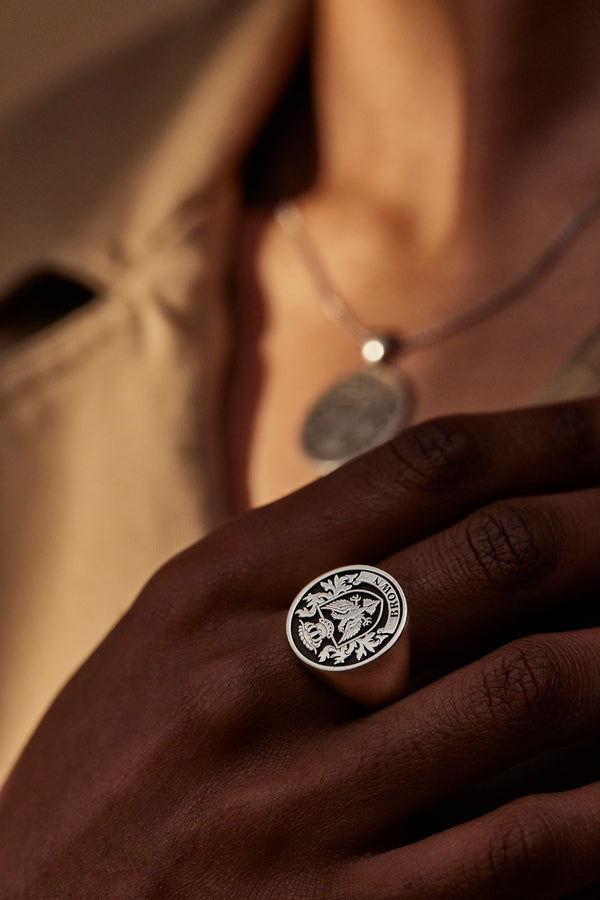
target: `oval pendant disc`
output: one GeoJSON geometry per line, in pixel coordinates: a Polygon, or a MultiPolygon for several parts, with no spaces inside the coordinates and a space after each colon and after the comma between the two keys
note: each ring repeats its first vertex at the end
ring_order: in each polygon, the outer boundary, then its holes
{"type": "Polygon", "coordinates": [[[302,433],[302,446],[305,453],[314,461],[334,467],[387,441],[409,422],[412,410],[412,394],[408,381],[397,372],[391,373],[387,372],[362,372],[351,376],[336,384],[321,397],[308,414],[302,433]]]}

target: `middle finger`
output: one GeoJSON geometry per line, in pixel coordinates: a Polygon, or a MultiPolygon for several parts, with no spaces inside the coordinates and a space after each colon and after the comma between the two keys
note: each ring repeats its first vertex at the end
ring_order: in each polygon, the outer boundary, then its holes
{"type": "Polygon", "coordinates": [[[412,659],[415,667],[428,667],[454,659],[457,653],[473,643],[492,638],[508,628],[514,632],[518,620],[562,606],[572,609],[573,601],[598,587],[598,547],[600,543],[600,490],[589,490],[536,498],[522,498],[499,502],[483,508],[452,527],[386,560],[381,566],[401,580],[410,599],[412,659]]]}

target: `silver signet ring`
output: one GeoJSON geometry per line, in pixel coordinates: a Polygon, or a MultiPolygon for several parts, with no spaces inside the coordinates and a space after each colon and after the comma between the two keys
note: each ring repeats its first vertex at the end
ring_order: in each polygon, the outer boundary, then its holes
{"type": "Polygon", "coordinates": [[[404,592],[394,577],[373,566],[356,565],[333,569],[307,584],[294,599],[287,617],[286,631],[290,646],[298,658],[327,684],[369,709],[376,709],[394,702],[404,696],[408,682],[410,649],[408,634],[408,609],[404,592]]]}
{"type": "Polygon", "coordinates": [[[289,644],[298,658],[343,692],[369,706],[379,706],[399,696],[408,678],[408,612],[406,598],[400,584],[385,571],[368,565],[342,566],[323,574],[305,586],[294,599],[288,612],[286,628],[289,644]],[[336,675],[365,667],[380,669],[381,674],[364,695],[362,688],[367,684],[364,678],[338,679],[336,675]],[[383,664],[382,657],[395,647],[396,664],[393,672],[383,664]],[[402,654],[397,643],[404,635],[402,654]]]}

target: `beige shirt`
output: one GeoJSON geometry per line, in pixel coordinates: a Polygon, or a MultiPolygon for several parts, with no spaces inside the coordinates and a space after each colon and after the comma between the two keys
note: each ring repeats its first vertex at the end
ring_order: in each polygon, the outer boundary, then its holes
{"type": "MultiPolygon", "coordinates": [[[[223,286],[236,216],[235,170],[294,59],[302,39],[306,0],[136,0],[128,3],[91,0],[5,0],[0,9],[0,141],[2,239],[0,249],[0,291],[44,264],[58,267],[97,288],[97,299],[0,355],[0,779],[56,691],[128,607],[149,575],[168,557],[201,536],[226,515],[226,477],[218,415],[228,357],[228,326],[223,286]]],[[[600,388],[600,335],[547,393],[547,398],[594,392],[600,388]]]]}
{"type": "Polygon", "coordinates": [[[225,515],[221,441],[217,416],[228,343],[222,284],[236,211],[235,173],[241,158],[293,61],[303,36],[304,0],[138,0],[130,4],[93,0],[40,0],[26,4],[12,0],[0,5],[0,60],[4,66],[0,104],[1,215],[0,288],[5,290],[31,271],[50,263],[97,287],[98,298],[42,332],[0,353],[0,778],[57,690],[127,608],[151,573],[169,556],[200,537],[225,515]]]}

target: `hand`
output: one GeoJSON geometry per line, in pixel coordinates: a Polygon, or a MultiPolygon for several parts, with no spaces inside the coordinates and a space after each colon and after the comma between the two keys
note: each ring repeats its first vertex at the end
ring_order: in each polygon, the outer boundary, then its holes
{"type": "Polygon", "coordinates": [[[599,575],[592,550],[600,519],[595,486],[600,474],[600,404],[595,401],[536,411],[446,420],[422,426],[304,490],[235,521],[172,561],[154,577],[126,616],[61,693],[31,741],[4,790],[0,807],[0,883],[3,898],[293,898],[558,897],[600,879],[600,787],[589,783],[562,793],[520,798],[489,813],[403,847],[399,829],[421,810],[543,751],[587,738],[600,726],[599,628],[520,638],[436,680],[402,700],[369,715],[314,677],[294,659],[283,637],[286,607],[302,584],[331,567],[358,561],[393,567],[407,588],[417,671],[472,646],[500,625],[519,631],[522,614],[542,610],[548,600],[564,610],[585,583],[597,591],[599,575]]]}

